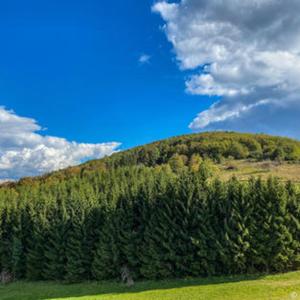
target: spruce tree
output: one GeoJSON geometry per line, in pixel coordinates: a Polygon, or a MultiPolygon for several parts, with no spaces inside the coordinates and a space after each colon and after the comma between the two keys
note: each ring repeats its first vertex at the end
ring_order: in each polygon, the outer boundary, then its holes
{"type": "Polygon", "coordinates": [[[268,200],[266,188],[265,184],[260,177],[257,179],[251,179],[249,183],[249,200],[253,208],[252,220],[252,224],[250,228],[251,243],[250,256],[251,257],[250,262],[251,264],[250,269],[254,272],[268,272],[270,267],[269,264],[269,258],[271,257],[272,253],[270,246],[270,244],[272,237],[271,227],[272,215],[272,204],[268,200]]]}
{"type": "Polygon", "coordinates": [[[85,262],[83,245],[84,239],[84,233],[83,222],[84,216],[82,212],[75,212],[74,209],[71,211],[70,218],[68,221],[68,228],[66,246],[66,262],[65,269],[66,273],[65,278],[67,281],[72,283],[79,282],[85,279],[84,276],[86,273],[86,267],[85,262]]]}
{"type": "Polygon", "coordinates": [[[235,177],[230,180],[228,184],[227,201],[227,216],[225,220],[224,225],[226,232],[225,238],[231,261],[228,271],[233,274],[243,273],[247,273],[247,265],[249,253],[250,245],[250,237],[248,225],[251,212],[251,209],[248,201],[247,201],[245,189],[244,185],[238,182],[238,181],[235,177]]]}
{"type": "Polygon", "coordinates": [[[32,234],[28,238],[28,250],[26,264],[26,278],[30,280],[40,280],[44,279],[45,257],[45,246],[47,242],[45,234],[46,230],[46,226],[47,222],[44,216],[41,214],[37,216],[33,222],[32,234]]]}
{"type": "Polygon", "coordinates": [[[66,210],[63,203],[58,202],[58,208],[54,210],[53,215],[51,215],[51,220],[49,220],[49,225],[46,232],[46,236],[45,255],[46,259],[45,264],[44,275],[45,279],[52,280],[60,280],[64,279],[65,275],[66,261],[66,245],[68,226],[68,218],[66,210]]]}
{"type": "Polygon", "coordinates": [[[166,188],[163,183],[157,186],[155,198],[155,202],[153,202],[151,210],[151,215],[147,223],[144,235],[144,240],[141,261],[142,259],[141,272],[142,276],[149,279],[154,279],[165,278],[174,276],[174,269],[176,261],[176,254],[174,242],[175,238],[174,237],[175,227],[171,205],[174,200],[169,198],[166,192],[168,190],[170,193],[170,189],[166,188]]]}
{"type": "Polygon", "coordinates": [[[227,233],[224,224],[226,221],[227,216],[226,213],[226,200],[227,202],[226,186],[224,183],[217,179],[211,183],[209,190],[209,207],[211,224],[213,232],[214,232],[212,244],[215,252],[215,273],[218,275],[223,275],[227,274],[230,266],[230,255],[226,243],[226,235],[227,233]]]}
{"type": "Polygon", "coordinates": [[[8,272],[12,272],[13,270],[12,261],[12,257],[13,233],[13,225],[12,214],[11,210],[7,207],[2,210],[1,221],[2,219],[1,233],[0,254],[1,267],[2,271],[8,272]]]}
{"type": "Polygon", "coordinates": [[[25,256],[23,243],[22,238],[22,229],[21,216],[21,212],[20,210],[16,210],[13,214],[12,238],[11,245],[11,270],[14,278],[16,279],[20,279],[24,276],[25,266],[25,256]]]}
{"type": "Polygon", "coordinates": [[[197,178],[198,180],[194,182],[195,186],[194,198],[190,210],[190,236],[192,243],[194,247],[194,255],[193,260],[189,267],[190,271],[193,276],[207,276],[215,274],[215,261],[216,257],[215,240],[216,239],[214,229],[213,231],[211,216],[208,203],[208,188],[207,184],[206,179],[202,174],[197,174],[197,178]]]}
{"type": "Polygon", "coordinates": [[[113,213],[107,211],[104,224],[98,231],[99,236],[99,240],[96,245],[96,249],[94,254],[94,258],[92,266],[92,270],[94,278],[98,280],[117,279],[120,275],[119,252],[116,241],[116,228],[114,222],[113,213]]]}
{"type": "Polygon", "coordinates": [[[291,267],[291,257],[293,256],[292,241],[292,235],[289,230],[288,224],[287,211],[287,195],[286,191],[277,179],[269,178],[267,182],[267,192],[266,197],[272,205],[271,214],[272,212],[270,228],[271,233],[270,235],[271,239],[269,245],[272,252],[269,258],[269,269],[273,271],[278,271],[283,272],[291,267]]]}
{"type": "Polygon", "coordinates": [[[288,182],[286,186],[287,193],[288,197],[287,210],[287,219],[289,231],[292,236],[292,242],[291,247],[292,251],[291,264],[291,269],[300,269],[300,197],[298,192],[294,183],[288,182]]]}

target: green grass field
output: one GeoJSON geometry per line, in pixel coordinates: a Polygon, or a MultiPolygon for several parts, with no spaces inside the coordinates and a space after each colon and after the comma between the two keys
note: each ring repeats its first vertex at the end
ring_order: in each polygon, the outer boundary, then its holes
{"type": "Polygon", "coordinates": [[[293,272],[285,274],[270,276],[239,276],[203,279],[170,280],[157,282],[139,282],[134,287],[128,288],[120,284],[107,282],[103,283],[84,283],[71,285],[47,282],[45,283],[34,283],[20,282],[7,285],[6,286],[0,285],[0,300],[59,300],[63,299],[84,300],[197,300],[199,299],[208,300],[300,300],[300,272],[293,272]]]}
{"type": "Polygon", "coordinates": [[[246,180],[252,177],[260,177],[263,179],[267,179],[270,175],[278,178],[282,181],[286,181],[290,180],[299,184],[300,180],[300,163],[294,163],[267,161],[262,161],[258,162],[247,160],[226,160],[224,163],[215,165],[217,166],[216,172],[218,177],[224,180],[229,180],[232,176],[236,176],[240,180],[246,180]]]}

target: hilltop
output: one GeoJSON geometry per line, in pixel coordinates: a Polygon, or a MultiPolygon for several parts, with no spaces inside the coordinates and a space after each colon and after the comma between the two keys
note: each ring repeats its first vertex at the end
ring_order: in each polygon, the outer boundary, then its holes
{"type": "MultiPolygon", "coordinates": [[[[125,167],[142,165],[148,167],[156,167],[166,165],[170,165],[174,170],[184,166],[197,168],[197,165],[203,160],[208,160],[215,165],[214,171],[221,179],[228,179],[234,175],[241,179],[246,179],[252,176],[261,176],[265,178],[271,175],[287,180],[300,181],[300,141],[284,137],[265,135],[267,134],[254,134],[230,132],[207,132],[205,133],[183,135],[158,141],[124,151],[117,152],[110,156],[101,159],[89,161],[78,166],[71,167],[33,178],[22,178],[18,184],[22,184],[34,181],[45,181],[56,178],[63,179],[104,170],[108,170],[125,167]]],[[[5,186],[15,186],[17,183],[6,183],[5,186]]]]}

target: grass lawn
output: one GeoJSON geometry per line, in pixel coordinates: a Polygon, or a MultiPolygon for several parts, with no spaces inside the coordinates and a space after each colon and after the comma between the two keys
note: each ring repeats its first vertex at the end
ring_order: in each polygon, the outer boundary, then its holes
{"type": "Polygon", "coordinates": [[[151,281],[147,282],[139,282],[134,287],[128,288],[120,284],[107,282],[99,283],[86,283],[69,285],[49,282],[34,283],[26,282],[20,282],[7,285],[6,286],[0,285],[0,300],[42,300],[51,299],[96,300],[190,300],[198,299],[209,300],[295,300],[300,299],[300,272],[292,272],[292,273],[270,276],[238,276],[218,278],[199,279],[174,280],[155,282],[151,281]]]}

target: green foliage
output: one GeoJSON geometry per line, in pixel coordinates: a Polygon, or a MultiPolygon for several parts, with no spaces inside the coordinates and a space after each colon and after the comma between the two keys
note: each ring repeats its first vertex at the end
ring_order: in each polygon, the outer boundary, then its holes
{"type": "Polygon", "coordinates": [[[71,215],[68,226],[68,231],[66,245],[66,257],[67,259],[65,267],[66,269],[66,274],[65,279],[69,282],[73,283],[75,282],[79,282],[85,279],[86,269],[83,244],[85,240],[85,234],[83,224],[84,216],[81,216],[79,212],[72,210],[71,215]]]}
{"type": "MultiPolygon", "coordinates": [[[[168,139],[119,153],[114,154],[110,157],[103,160],[107,168],[140,164],[147,166],[152,166],[169,163],[174,171],[180,169],[185,165],[190,165],[195,158],[194,156],[198,155],[202,158],[209,158],[215,162],[220,162],[225,158],[242,159],[273,160],[296,161],[300,161],[300,142],[291,139],[260,134],[246,134],[230,132],[209,132],[206,133],[187,135],[168,139]]],[[[84,168],[91,168],[94,162],[81,166],[84,168]]]]}
{"type": "Polygon", "coordinates": [[[45,264],[44,273],[43,277],[47,279],[56,280],[61,280],[65,278],[66,272],[66,265],[67,261],[66,252],[66,248],[67,234],[69,227],[68,216],[64,204],[59,201],[57,204],[57,210],[50,214],[49,226],[46,230],[46,241],[44,255],[45,253],[45,264]]]}
{"type": "Polygon", "coordinates": [[[300,191],[294,183],[283,184],[271,177],[267,182],[254,178],[245,183],[233,178],[227,182],[211,178],[216,171],[214,161],[229,156],[240,158],[298,159],[298,142],[259,135],[248,135],[229,133],[208,133],[175,138],[114,155],[101,161],[88,163],[74,170],[70,169],[37,179],[25,179],[18,183],[0,187],[0,269],[10,272],[18,279],[45,280],[63,280],[74,282],[90,279],[104,280],[120,278],[121,270],[126,267],[134,279],[155,279],[176,277],[275,272],[300,269],[300,191]]]}
{"type": "Polygon", "coordinates": [[[178,172],[182,170],[186,166],[188,159],[185,155],[174,154],[170,159],[168,162],[168,163],[173,171],[176,172],[178,172]]]}
{"type": "Polygon", "coordinates": [[[17,278],[66,280],[70,282],[78,282],[87,279],[118,279],[122,268],[127,267],[134,278],[156,279],[173,277],[200,276],[257,272],[273,272],[297,269],[300,265],[300,194],[296,186],[291,183],[284,185],[271,178],[266,182],[259,179],[252,179],[248,182],[239,182],[235,177],[228,182],[211,179],[207,159],[200,163],[198,171],[184,167],[181,171],[173,172],[167,168],[130,167],[98,172],[66,182],[39,183],[28,194],[27,185],[18,187],[18,198],[11,197],[11,190],[0,189],[1,208],[0,245],[1,269],[11,271],[17,278]]]}
{"type": "Polygon", "coordinates": [[[44,279],[43,274],[46,261],[45,260],[44,256],[46,240],[46,234],[45,219],[43,220],[42,216],[36,216],[35,220],[33,225],[32,223],[32,233],[27,237],[28,241],[28,247],[26,257],[27,257],[26,264],[26,277],[30,280],[35,280],[44,279]]]}
{"type": "Polygon", "coordinates": [[[108,215],[106,218],[105,223],[99,231],[99,240],[97,244],[92,267],[94,278],[98,280],[117,279],[120,273],[120,266],[118,265],[119,251],[118,247],[116,243],[116,239],[117,235],[115,231],[116,230],[114,220],[108,215]]]}

